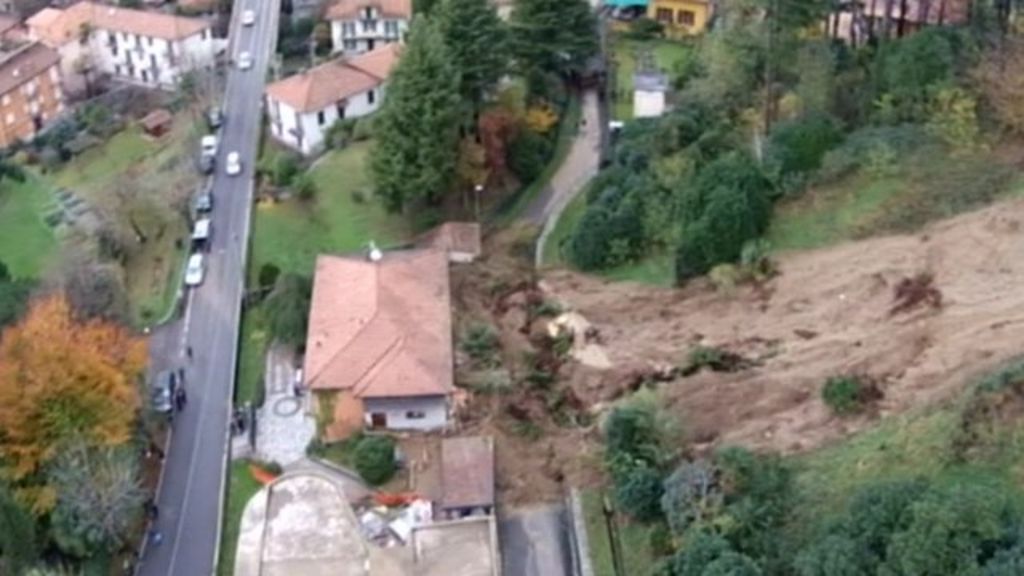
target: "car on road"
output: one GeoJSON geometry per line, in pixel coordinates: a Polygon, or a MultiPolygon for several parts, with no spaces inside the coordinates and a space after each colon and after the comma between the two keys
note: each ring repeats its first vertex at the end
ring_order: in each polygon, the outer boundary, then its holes
{"type": "Polygon", "coordinates": [[[151,409],[158,413],[166,414],[171,412],[174,408],[173,399],[175,388],[177,384],[175,375],[172,371],[166,370],[160,372],[152,384],[150,393],[151,409]]]}
{"type": "Polygon", "coordinates": [[[208,218],[203,218],[196,221],[192,232],[191,241],[193,250],[202,251],[207,251],[210,245],[212,230],[212,221],[208,218]]]}
{"type": "Polygon", "coordinates": [[[251,9],[245,9],[242,14],[242,24],[245,26],[252,26],[255,22],[255,12],[251,9]]]}
{"type": "Polygon", "coordinates": [[[217,152],[218,144],[217,136],[211,134],[202,137],[200,146],[201,148],[201,154],[205,156],[215,156],[217,152]]]}
{"type": "Polygon", "coordinates": [[[228,154],[225,167],[226,175],[233,176],[240,174],[241,170],[241,162],[239,153],[235,151],[228,154]]]}
{"type": "Polygon", "coordinates": [[[196,253],[191,255],[188,261],[185,274],[185,285],[191,287],[197,287],[202,283],[205,272],[205,262],[203,254],[196,253]]]}
{"type": "Polygon", "coordinates": [[[223,111],[218,107],[212,107],[207,113],[207,121],[208,125],[211,130],[217,130],[223,124],[224,118],[223,111]]]}
{"type": "Polygon", "coordinates": [[[212,190],[206,189],[197,196],[194,201],[194,208],[196,212],[201,214],[210,212],[213,208],[213,197],[212,190]]]}
{"type": "Polygon", "coordinates": [[[236,60],[238,69],[243,70],[247,70],[251,68],[253,63],[251,54],[247,51],[243,51],[238,54],[238,56],[236,60]]]}

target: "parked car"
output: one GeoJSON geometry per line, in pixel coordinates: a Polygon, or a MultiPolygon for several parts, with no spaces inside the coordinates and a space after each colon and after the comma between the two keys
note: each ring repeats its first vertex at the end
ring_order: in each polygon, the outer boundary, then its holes
{"type": "Polygon", "coordinates": [[[238,54],[238,56],[236,60],[238,69],[243,70],[247,70],[251,68],[253,63],[251,54],[247,51],[243,51],[238,54]]]}
{"type": "Polygon", "coordinates": [[[205,262],[203,254],[196,253],[191,255],[188,261],[185,274],[185,285],[191,287],[196,287],[202,284],[205,272],[205,262]]]}
{"type": "Polygon", "coordinates": [[[205,156],[216,156],[218,145],[218,141],[217,136],[212,134],[201,137],[201,154],[205,156]]]}
{"type": "Polygon", "coordinates": [[[212,231],[212,224],[210,218],[204,218],[196,221],[191,235],[192,249],[200,251],[204,251],[209,248],[212,231]]]}
{"type": "Polygon", "coordinates": [[[241,170],[241,162],[239,153],[236,151],[228,154],[227,157],[225,169],[226,175],[233,176],[240,174],[241,170]]]}
{"type": "Polygon", "coordinates": [[[200,156],[198,164],[200,172],[203,174],[210,174],[214,171],[216,163],[214,156],[204,154],[200,156]]]}
{"type": "Polygon", "coordinates": [[[155,412],[165,414],[170,412],[174,409],[173,400],[176,385],[177,387],[176,377],[173,371],[166,370],[160,372],[152,384],[150,393],[151,407],[155,412]]]}
{"type": "Polygon", "coordinates": [[[196,212],[201,214],[210,212],[213,208],[213,196],[211,188],[208,188],[195,197],[194,204],[194,208],[196,212]]]}
{"type": "Polygon", "coordinates": [[[208,125],[211,130],[217,130],[223,124],[224,116],[220,107],[212,107],[207,113],[207,121],[208,125]]]}
{"type": "Polygon", "coordinates": [[[242,14],[242,24],[245,26],[252,26],[255,22],[255,12],[251,9],[246,9],[242,14]]]}

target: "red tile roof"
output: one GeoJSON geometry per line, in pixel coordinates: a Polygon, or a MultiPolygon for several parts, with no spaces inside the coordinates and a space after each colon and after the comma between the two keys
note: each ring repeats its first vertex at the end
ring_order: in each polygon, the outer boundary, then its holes
{"type": "Polygon", "coordinates": [[[319,111],[340,101],[379,86],[386,80],[398,58],[401,49],[398,44],[388,44],[373,51],[349,58],[342,57],[317,66],[307,71],[280,80],[269,85],[265,92],[273,99],[286,104],[300,113],[306,113],[319,111]]]}
{"type": "Polygon", "coordinates": [[[409,250],[385,253],[380,261],[374,262],[362,257],[318,256],[306,345],[304,372],[311,388],[350,390],[358,398],[446,395],[452,392],[453,359],[447,254],[437,250],[409,250]]]}
{"type": "Polygon", "coordinates": [[[493,439],[489,437],[457,437],[443,439],[441,454],[442,482],[442,491],[441,504],[442,508],[461,508],[494,506],[494,456],[493,439]]]}
{"type": "Polygon", "coordinates": [[[412,15],[412,7],[411,0],[337,0],[326,11],[327,20],[338,20],[355,18],[363,8],[372,7],[378,9],[382,18],[410,19],[412,15]]]}
{"type": "Polygon", "coordinates": [[[170,40],[179,40],[192,36],[212,26],[206,19],[182,17],[163,13],[131,9],[82,1],[64,9],[56,8],[46,8],[28,19],[26,23],[30,30],[40,39],[52,46],[59,46],[79,39],[83,24],[88,24],[93,28],[170,40]]]}

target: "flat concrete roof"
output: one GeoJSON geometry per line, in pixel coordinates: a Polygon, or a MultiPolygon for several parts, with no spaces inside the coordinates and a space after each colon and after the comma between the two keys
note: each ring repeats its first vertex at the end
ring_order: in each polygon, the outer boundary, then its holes
{"type": "Polygon", "coordinates": [[[480,516],[451,521],[441,522],[416,528],[412,534],[410,545],[413,552],[413,570],[408,573],[418,576],[498,576],[500,572],[500,558],[497,548],[496,528],[493,516],[480,516]]]}

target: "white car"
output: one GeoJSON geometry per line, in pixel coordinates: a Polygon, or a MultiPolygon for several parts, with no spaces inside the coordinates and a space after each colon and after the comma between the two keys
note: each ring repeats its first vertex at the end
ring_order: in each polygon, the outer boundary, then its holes
{"type": "Polygon", "coordinates": [[[251,68],[253,63],[251,55],[248,51],[243,51],[238,54],[237,59],[237,65],[238,69],[243,70],[247,70],[251,68]]]}
{"type": "Polygon", "coordinates": [[[232,152],[227,155],[225,166],[226,175],[233,176],[240,174],[241,170],[241,162],[239,152],[232,152]]]}
{"type": "Polygon", "coordinates": [[[216,156],[218,144],[217,135],[206,135],[201,138],[201,153],[205,156],[216,156]]]}
{"type": "Polygon", "coordinates": [[[202,283],[204,276],[205,268],[204,255],[197,253],[191,255],[188,261],[185,274],[185,285],[191,287],[197,287],[202,283]]]}
{"type": "Polygon", "coordinates": [[[252,26],[255,22],[255,15],[254,11],[250,9],[245,9],[242,14],[242,24],[245,26],[252,26]]]}

